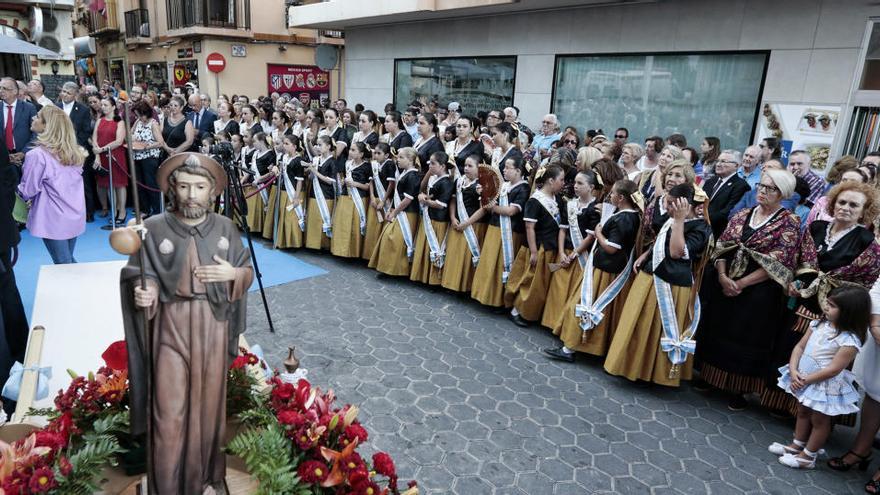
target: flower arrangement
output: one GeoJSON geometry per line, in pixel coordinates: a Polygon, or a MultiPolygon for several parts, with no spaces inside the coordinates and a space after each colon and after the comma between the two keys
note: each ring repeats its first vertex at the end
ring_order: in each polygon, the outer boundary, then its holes
{"type": "MultiPolygon", "coordinates": [[[[358,408],[352,405],[336,407],[333,391],[323,392],[304,379],[295,384],[283,382],[277,373],[267,380],[265,363],[245,349],[241,349],[227,373],[227,416],[236,418],[243,428],[227,445],[226,450],[244,461],[251,475],[259,482],[258,495],[418,495],[418,489],[414,480],[401,492],[394,462],[388,454],[379,451],[368,462],[355,450],[369,440],[369,434],[357,419],[358,408]]],[[[69,371],[73,379],[67,389],[59,392],[53,408],[30,411],[30,416],[45,416],[49,421],[45,427],[12,444],[0,443],[0,495],[41,494],[87,495],[99,491],[100,470],[109,465],[117,466],[117,458],[131,447],[129,435],[127,352],[124,341],[113,343],[102,355],[106,365],[84,377],[69,371]]]]}

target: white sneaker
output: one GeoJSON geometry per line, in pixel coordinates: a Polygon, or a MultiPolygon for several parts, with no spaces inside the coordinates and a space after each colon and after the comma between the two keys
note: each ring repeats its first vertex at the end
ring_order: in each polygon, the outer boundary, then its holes
{"type": "Polygon", "coordinates": [[[779,458],[779,463],[795,469],[814,469],[816,464],[816,457],[812,457],[811,459],[806,459],[798,455],[786,454],[779,458]]]}

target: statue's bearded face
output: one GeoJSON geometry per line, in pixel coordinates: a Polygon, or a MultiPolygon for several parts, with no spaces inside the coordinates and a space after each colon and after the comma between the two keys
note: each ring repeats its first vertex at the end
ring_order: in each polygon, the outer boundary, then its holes
{"type": "Polygon", "coordinates": [[[174,186],[175,198],[177,202],[175,209],[188,219],[199,219],[204,218],[212,203],[212,185],[210,180],[206,177],[181,171],[177,174],[174,186]]]}

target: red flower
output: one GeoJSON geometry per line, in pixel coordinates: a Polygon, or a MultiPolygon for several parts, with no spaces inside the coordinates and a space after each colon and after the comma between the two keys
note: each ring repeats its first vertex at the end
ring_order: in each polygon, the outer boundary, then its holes
{"type": "Polygon", "coordinates": [[[65,457],[61,457],[59,460],[59,466],[62,476],[66,477],[72,472],[73,468],[69,460],[65,457]]]}
{"type": "Polygon", "coordinates": [[[237,356],[230,367],[230,369],[242,369],[248,364],[247,359],[243,356],[237,356]]]}
{"type": "Polygon", "coordinates": [[[364,483],[357,487],[354,493],[357,495],[380,495],[382,492],[380,488],[372,481],[369,481],[364,483]]]}
{"type": "Polygon", "coordinates": [[[359,424],[353,423],[346,428],[342,436],[343,438],[343,445],[348,445],[349,442],[355,439],[358,439],[358,444],[362,444],[367,441],[368,437],[367,431],[359,424]]]}
{"type": "Polygon", "coordinates": [[[297,428],[301,426],[305,423],[305,418],[299,413],[293,410],[283,410],[278,413],[277,419],[280,424],[285,425],[289,425],[293,426],[297,428]]]}
{"type": "Polygon", "coordinates": [[[251,365],[255,365],[259,362],[259,358],[256,355],[249,353],[244,356],[247,360],[247,364],[251,365]]]}
{"type": "Polygon", "coordinates": [[[42,430],[35,433],[35,447],[47,447],[54,451],[60,450],[66,446],[66,440],[61,433],[46,430],[42,430]]]}
{"type": "Polygon", "coordinates": [[[35,469],[30,479],[29,488],[32,493],[47,493],[58,485],[57,484],[52,469],[45,467],[35,469]]]}
{"type": "Polygon", "coordinates": [[[352,473],[359,470],[365,470],[365,465],[363,460],[359,454],[354,451],[351,455],[347,456],[342,459],[340,463],[340,467],[344,472],[348,473],[352,473]]]}
{"type": "Polygon", "coordinates": [[[356,489],[369,482],[369,474],[364,465],[358,469],[349,473],[348,476],[348,481],[349,485],[356,489]]]}
{"type": "Polygon", "coordinates": [[[298,474],[301,480],[309,484],[317,484],[323,482],[329,474],[330,470],[328,466],[322,462],[313,460],[304,462],[298,469],[298,474]]]}
{"type": "Polygon", "coordinates": [[[294,390],[293,385],[288,383],[278,383],[273,389],[271,393],[273,399],[283,402],[287,402],[292,396],[293,398],[294,390]]]}
{"type": "Polygon", "coordinates": [[[114,370],[127,370],[128,356],[125,340],[113,342],[102,354],[102,357],[108,367],[114,370]]]}
{"type": "Polygon", "coordinates": [[[372,458],[373,468],[378,474],[388,477],[396,477],[396,469],[392,458],[387,453],[381,452],[375,453],[372,458]]]}

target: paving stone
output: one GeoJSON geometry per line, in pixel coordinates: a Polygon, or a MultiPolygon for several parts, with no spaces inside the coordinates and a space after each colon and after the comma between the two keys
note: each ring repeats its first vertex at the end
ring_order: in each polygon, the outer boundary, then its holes
{"type": "MultiPolygon", "coordinates": [[[[259,297],[249,297],[247,338],[251,344],[261,344],[272,367],[279,367],[287,355],[287,345],[294,345],[311,381],[324,389],[333,387],[341,403],[357,404],[370,437],[362,452],[388,451],[395,459],[401,480],[416,478],[426,494],[495,495],[545,495],[646,493],[743,494],[830,494],[863,493],[864,472],[836,473],[823,466],[808,473],[781,467],[765,449],[771,442],[791,439],[791,424],[773,419],[758,408],[732,414],[719,394],[702,395],[689,388],[641,387],[603,372],[600,359],[585,357],[572,364],[547,360],[538,349],[555,345],[557,339],[544,329],[516,327],[505,317],[457,296],[393,278],[379,279],[360,263],[339,262],[328,255],[300,250],[294,256],[327,270],[328,274],[266,289],[277,331],[270,334],[259,297]]],[[[832,453],[844,452],[852,441],[855,429],[837,428],[825,449],[832,453]]]]}

